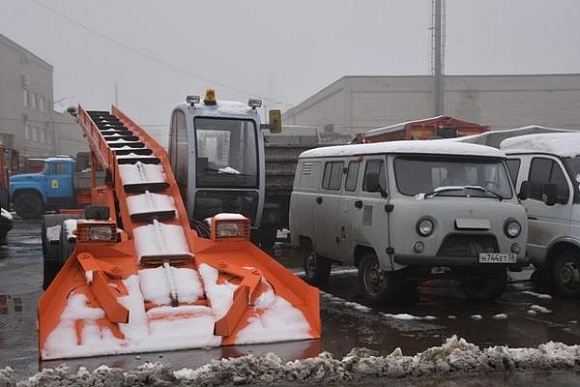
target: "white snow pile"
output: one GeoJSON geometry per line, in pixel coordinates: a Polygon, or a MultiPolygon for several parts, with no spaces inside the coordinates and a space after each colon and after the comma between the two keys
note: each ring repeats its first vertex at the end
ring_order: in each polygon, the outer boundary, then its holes
{"type": "MultiPolygon", "coordinates": [[[[413,356],[405,356],[398,347],[389,356],[378,356],[376,352],[365,348],[353,348],[343,359],[337,359],[330,353],[324,352],[313,358],[285,362],[272,352],[262,356],[247,355],[242,357],[215,360],[196,369],[183,369],[172,372],[169,367],[159,363],[146,363],[135,370],[127,371],[101,366],[91,373],[82,367],[76,374],[71,374],[65,365],[52,369],[46,369],[25,381],[19,382],[18,387],[30,387],[72,385],[86,386],[91,385],[139,386],[146,385],[169,386],[207,386],[266,383],[341,383],[376,378],[387,379],[422,378],[445,375],[459,376],[469,374],[514,371],[580,370],[580,345],[569,346],[561,343],[548,342],[535,348],[511,348],[504,346],[489,347],[484,349],[453,336],[440,346],[430,348],[413,356]]],[[[16,386],[11,371],[8,367],[0,371],[0,382],[8,386],[16,386]]]]}

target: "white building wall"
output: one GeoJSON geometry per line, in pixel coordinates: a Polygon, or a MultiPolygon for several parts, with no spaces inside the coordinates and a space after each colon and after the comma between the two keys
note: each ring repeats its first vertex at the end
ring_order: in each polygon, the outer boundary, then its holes
{"type": "MultiPolygon", "coordinates": [[[[490,126],[494,129],[505,129],[533,124],[547,126],[580,129],[580,73],[559,75],[470,76],[446,76],[445,114],[458,118],[490,126]]],[[[348,76],[339,80],[295,107],[286,111],[282,122],[297,125],[315,125],[323,127],[332,122],[336,131],[353,136],[357,133],[406,121],[425,118],[433,116],[433,103],[432,80],[427,76],[348,76]],[[340,94],[342,98],[330,98],[340,94]]]]}

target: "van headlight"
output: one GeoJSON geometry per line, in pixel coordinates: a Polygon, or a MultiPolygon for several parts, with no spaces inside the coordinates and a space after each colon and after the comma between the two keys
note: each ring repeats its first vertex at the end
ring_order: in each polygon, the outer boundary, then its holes
{"type": "Polygon", "coordinates": [[[424,237],[426,237],[432,234],[434,230],[434,224],[432,220],[428,218],[424,218],[419,220],[416,226],[416,230],[418,234],[424,237]]]}
{"type": "Polygon", "coordinates": [[[514,238],[520,235],[522,229],[521,224],[517,221],[513,219],[508,219],[505,224],[504,227],[504,231],[507,236],[511,238],[514,238]]]}

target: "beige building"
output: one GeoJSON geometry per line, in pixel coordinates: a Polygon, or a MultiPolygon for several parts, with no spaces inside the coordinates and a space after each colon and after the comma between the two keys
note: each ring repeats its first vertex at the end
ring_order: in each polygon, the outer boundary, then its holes
{"type": "Polygon", "coordinates": [[[67,133],[80,133],[81,129],[77,124],[73,130],[71,124],[72,120],[53,111],[53,67],[42,59],[0,34],[0,138],[7,148],[16,150],[23,156],[43,157],[59,154],[68,154],[69,150],[76,149],[75,154],[83,145],[86,149],[86,143],[82,138],[82,134],[73,138],[67,133]],[[66,133],[63,138],[58,137],[60,133],[66,133]],[[76,142],[76,146],[72,146],[71,142],[76,142]],[[68,126],[67,130],[61,129],[68,126]]]}
{"type": "MultiPolygon", "coordinates": [[[[551,127],[580,129],[580,74],[544,75],[445,76],[445,114],[468,121],[491,126],[493,130],[519,127],[533,124],[551,127]]],[[[412,120],[433,117],[433,84],[430,76],[345,76],[283,114],[283,123],[289,125],[316,125],[327,131],[353,136],[372,129],[412,120]]]]}

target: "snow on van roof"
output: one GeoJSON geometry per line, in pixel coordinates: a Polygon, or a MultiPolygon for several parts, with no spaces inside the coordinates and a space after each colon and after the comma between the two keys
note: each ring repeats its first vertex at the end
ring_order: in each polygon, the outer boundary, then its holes
{"type": "Polygon", "coordinates": [[[573,157],[580,156],[580,133],[556,133],[534,134],[509,138],[501,142],[500,148],[507,153],[545,153],[554,154],[563,157],[573,157]]]}
{"type": "Polygon", "coordinates": [[[457,155],[474,156],[496,157],[505,158],[505,154],[500,150],[490,147],[481,145],[466,143],[460,143],[441,139],[439,140],[415,140],[397,141],[363,144],[357,144],[317,148],[303,152],[299,158],[331,157],[350,156],[369,154],[394,153],[425,154],[457,155]]]}

